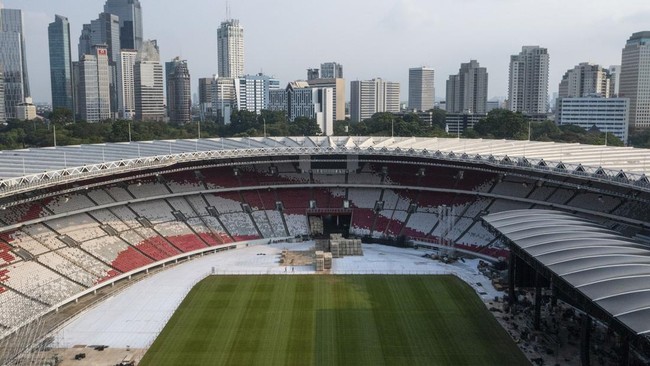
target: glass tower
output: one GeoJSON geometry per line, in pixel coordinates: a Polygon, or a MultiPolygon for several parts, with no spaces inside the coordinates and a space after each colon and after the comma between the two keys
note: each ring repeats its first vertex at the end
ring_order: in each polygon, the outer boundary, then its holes
{"type": "Polygon", "coordinates": [[[74,113],[74,104],[72,72],[72,64],[70,40],[70,27],[68,19],[65,16],[55,15],[55,21],[49,24],[48,30],[51,80],[52,104],[53,109],[64,108],[74,113]]]}
{"type": "Polygon", "coordinates": [[[141,5],[139,0],[107,0],[104,6],[104,12],[118,16],[120,25],[120,44],[122,49],[132,49],[139,50],[142,45],[143,39],[143,35],[142,12],[141,5]]]}
{"type": "Polygon", "coordinates": [[[26,97],[30,96],[25,47],[25,41],[23,31],[23,22],[21,10],[11,9],[0,9],[0,63],[3,67],[4,77],[4,98],[6,119],[18,118],[16,108],[19,104],[24,103],[26,97]]]}

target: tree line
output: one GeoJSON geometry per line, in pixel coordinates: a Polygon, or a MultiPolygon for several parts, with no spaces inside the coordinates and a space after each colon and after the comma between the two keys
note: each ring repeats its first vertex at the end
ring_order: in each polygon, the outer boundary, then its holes
{"type": "MultiPolygon", "coordinates": [[[[54,146],[54,129],[56,129],[56,145],[71,145],[115,142],[197,138],[200,132],[202,138],[282,136],[307,136],[320,135],[321,131],[315,120],[301,117],[289,122],[285,112],[269,111],[265,110],[258,114],[247,111],[233,111],[230,125],[214,121],[196,122],[182,125],[160,122],[138,122],[122,120],[90,123],[82,121],[72,122],[68,111],[57,110],[44,120],[24,121],[12,120],[0,126],[0,150],[54,146]]],[[[615,136],[594,129],[586,130],[573,125],[557,126],[553,121],[531,122],[523,114],[501,109],[496,109],[488,113],[487,117],[461,135],[465,138],[479,138],[521,140],[548,141],[601,145],[622,146],[623,142],[615,136]]],[[[338,136],[457,137],[447,134],[445,121],[446,113],[438,108],[431,111],[432,122],[422,120],[414,113],[395,115],[391,113],[378,113],[363,122],[334,121],[334,135],[338,136]]],[[[630,145],[638,147],[650,148],[650,129],[630,133],[630,145]]]]}

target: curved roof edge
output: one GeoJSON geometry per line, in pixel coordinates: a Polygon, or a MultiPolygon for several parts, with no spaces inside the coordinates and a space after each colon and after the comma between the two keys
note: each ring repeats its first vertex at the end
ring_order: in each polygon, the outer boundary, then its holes
{"type": "Polygon", "coordinates": [[[650,150],[642,149],[542,142],[499,140],[401,137],[299,137],[221,138],[194,140],[166,140],[69,146],[5,151],[0,151],[0,198],[50,185],[118,173],[163,167],[179,163],[206,160],[253,157],[324,154],[335,155],[345,154],[417,157],[521,169],[584,177],[650,189],[650,183],[646,175],[646,162],[650,162],[650,150]]]}

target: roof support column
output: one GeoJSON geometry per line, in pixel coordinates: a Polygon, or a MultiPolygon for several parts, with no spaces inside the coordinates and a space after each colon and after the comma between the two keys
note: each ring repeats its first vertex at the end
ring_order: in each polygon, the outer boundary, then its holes
{"type": "Polygon", "coordinates": [[[509,283],[509,300],[510,306],[517,302],[515,290],[515,277],[516,269],[515,264],[517,257],[515,253],[511,253],[509,263],[508,281],[509,283]]]}
{"type": "Polygon", "coordinates": [[[592,319],[588,314],[584,313],[581,316],[582,329],[581,330],[581,344],[580,348],[581,364],[583,366],[590,366],[590,340],[592,324],[592,319]]]}
{"type": "Polygon", "coordinates": [[[630,343],[628,337],[624,335],[621,335],[620,343],[619,358],[619,365],[622,366],[628,366],[629,364],[630,343]]]}
{"type": "Polygon", "coordinates": [[[540,281],[541,281],[539,272],[536,272],[535,279],[535,293],[534,316],[534,330],[538,331],[540,330],[541,314],[541,304],[542,300],[541,291],[540,281]]]}

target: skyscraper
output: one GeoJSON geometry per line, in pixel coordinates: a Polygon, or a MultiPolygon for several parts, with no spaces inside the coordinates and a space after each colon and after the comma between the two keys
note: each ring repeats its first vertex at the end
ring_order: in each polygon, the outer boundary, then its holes
{"type": "Polygon", "coordinates": [[[549,66],[549,55],[547,49],[537,46],[523,46],[521,52],[517,55],[511,55],[509,75],[509,84],[508,109],[515,112],[520,112],[530,115],[540,115],[548,113],[548,88],[549,66]]]}
{"type": "Polygon", "coordinates": [[[608,71],[609,69],[610,77],[610,97],[614,98],[618,97],[620,90],[620,78],[621,66],[619,65],[610,65],[608,71]]]}
{"type": "Polygon", "coordinates": [[[435,100],[435,94],[434,81],[435,73],[434,69],[425,67],[409,68],[409,94],[408,103],[409,109],[424,111],[429,110],[434,108],[435,100]]]}
{"type": "Polygon", "coordinates": [[[650,128],[650,31],[636,32],[629,38],[622,52],[622,62],[620,76],[620,84],[619,97],[630,98],[630,126],[638,128],[650,128]]]}
{"type": "Polygon", "coordinates": [[[598,65],[584,62],[578,65],[566,72],[559,85],[559,89],[558,98],[577,98],[598,95],[605,98],[610,97],[610,83],[611,79],[609,70],[598,65]]]}
{"type": "Polygon", "coordinates": [[[91,35],[90,44],[91,42],[91,47],[96,45],[103,44],[107,46],[109,61],[116,63],[119,59],[120,48],[122,48],[120,40],[120,24],[118,16],[104,12],[105,13],[100,13],[97,19],[91,21],[90,27],[91,35]]]}
{"type": "Polygon", "coordinates": [[[113,14],[119,17],[120,31],[120,36],[119,36],[121,48],[126,49],[132,49],[139,50],[143,43],[143,33],[142,12],[141,5],[139,0],[107,0],[104,6],[104,12],[106,13],[113,14]]]}
{"type": "Polygon", "coordinates": [[[334,62],[321,63],[320,78],[325,79],[343,79],[343,67],[341,64],[334,62]]]}
{"type": "Polygon", "coordinates": [[[191,112],[191,94],[190,75],[186,60],[181,60],[178,56],[170,62],[165,64],[167,92],[167,101],[168,115],[172,123],[183,124],[191,122],[192,117],[191,112]]]}
{"type": "Polygon", "coordinates": [[[20,104],[24,103],[26,97],[30,97],[30,92],[26,58],[25,41],[23,30],[23,20],[21,10],[0,8],[0,63],[3,67],[4,77],[4,92],[5,114],[7,119],[17,118],[16,107],[20,104]]]}
{"type": "Polygon", "coordinates": [[[2,70],[2,66],[0,64],[0,123],[2,123],[6,122],[5,104],[4,101],[4,75],[2,70]]]}
{"type": "Polygon", "coordinates": [[[134,72],[134,68],[136,61],[138,52],[134,50],[130,50],[122,49],[120,55],[120,73],[119,84],[118,107],[120,118],[126,119],[130,120],[134,118],[135,112],[135,95],[134,72]]]}
{"type": "Polygon", "coordinates": [[[156,40],[144,41],[138,54],[134,69],[135,99],[135,119],[142,121],[164,121],[165,117],[164,96],[163,67],[160,63],[160,58],[158,46],[156,40]]]}
{"type": "Polygon", "coordinates": [[[55,15],[55,21],[49,24],[48,30],[51,80],[52,106],[53,110],[64,108],[74,113],[74,101],[73,88],[71,47],[70,36],[70,27],[68,19],[65,16],[55,15]]]}
{"type": "Polygon", "coordinates": [[[79,79],[78,84],[78,112],[82,119],[88,122],[99,122],[111,118],[110,101],[110,75],[108,51],[106,45],[96,45],[94,48],[94,53],[83,55],[81,60],[76,64],[79,79]]]}
{"type": "Polygon", "coordinates": [[[447,92],[446,97],[446,112],[452,113],[487,114],[487,108],[488,75],[486,67],[481,67],[476,60],[472,60],[468,63],[462,63],[458,75],[450,75],[446,85],[447,92]]]}
{"type": "Polygon", "coordinates": [[[244,75],[244,29],[239,25],[239,20],[230,19],[221,23],[220,27],[217,32],[218,76],[228,78],[237,78],[244,75]]]}
{"type": "Polygon", "coordinates": [[[121,94],[119,82],[120,50],[121,50],[120,31],[120,22],[117,15],[104,12],[98,15],[98,19],[91,21],[90,27],[91,33],[91,37],[90,42],[91,46],[100,45],[105,45],[107,46],[110,75],[110,97],[112,118],[117,117],[119,106],[119,95],[121,94]]]}
{"type": "Polygon", "coordinates": [[[84,55],[88,54],[92,54],[92,48],[93,44],[92,35],[91,24],[83,24],[81,33],[79,38],[78,49],[78,59],[81,60],[84,55]]]}
{"type": "Polygon", "coordinates": [[[351,97],[350,108],[351,120],[354,122],[360,122],[370,118],[376,113],[383,112],[400,112],[400,84],[395,82],[388,82],[379,78],[366,81],[351,81],[351,97]]]}

